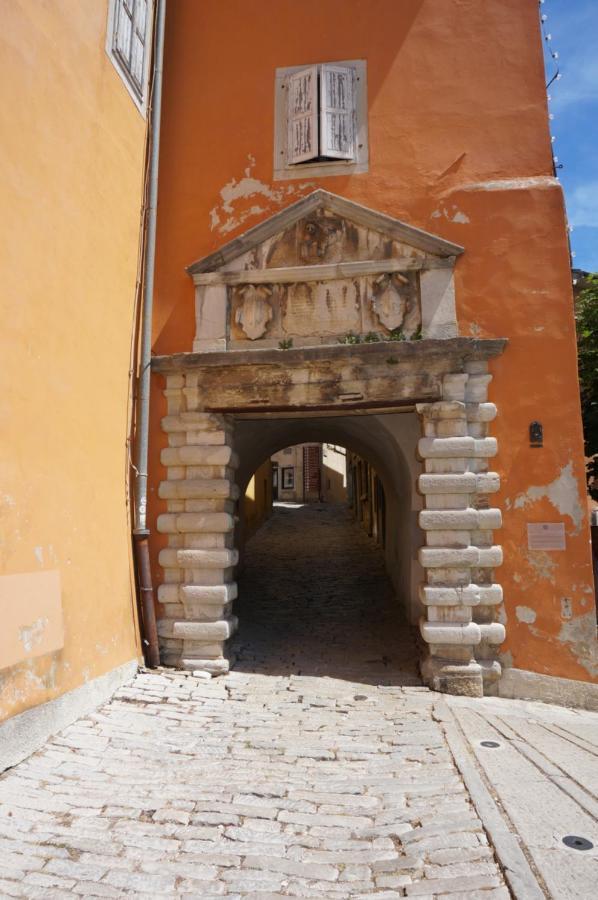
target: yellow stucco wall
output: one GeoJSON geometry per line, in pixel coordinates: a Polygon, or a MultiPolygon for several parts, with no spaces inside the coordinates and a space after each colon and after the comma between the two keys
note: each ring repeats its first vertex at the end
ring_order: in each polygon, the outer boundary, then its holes
{"type": "Polygon", "coordinates": [[[242,517],[243,533],[243,542],[247,541],[264,523],[272,513],[272,465],[271,460],[266,460],[256,471],[248,483],[243,500],[243,513],[242,517]]]}
{"type": "Polygon", "coordinates": [[[0,577],[13,576],[0,592],[1,616],[10,608],[16,644],[5,660],[21,659],[7,667],[0,658],[0,720],[48,700],[138,656],[130,561],[126,493],[126,454],[128,375],[136,277],[145,123],[105,52],[108,0],[0,0],[0,134],[0,209],[1,308],[0,525],[0,577]],[[38,572],[55,572],[51,579],[36,579],[38,572]]]}

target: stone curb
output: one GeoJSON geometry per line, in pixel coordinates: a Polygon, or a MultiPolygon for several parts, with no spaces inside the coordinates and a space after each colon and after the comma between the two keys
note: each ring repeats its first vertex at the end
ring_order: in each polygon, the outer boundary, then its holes
{"type": "Polygon", "coordinates": [[[546,900],[546,895],[535,876],[519,844],[517,835],[510,831],[494,800],[486,787],[464,742],[459,733],[457,725],[450,709],[445,702],[441,701],[434,704],[434,716],[441,722],[445,736],[456,765],[462,777],[477,812],[494,848],[505,878],[516,900],[546,900]]]}

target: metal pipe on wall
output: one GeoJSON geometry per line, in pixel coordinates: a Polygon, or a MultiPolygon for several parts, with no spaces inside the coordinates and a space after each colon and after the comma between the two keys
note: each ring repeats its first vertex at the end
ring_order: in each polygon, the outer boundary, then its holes
{"type": "Polygon", "coordinates": [[[150,532],[147,526],[147,501],[149,417],[152,327],[158,190],[158,177],[164,41],[166,6],[166,0],[157,0],[153,76],[150,106],[150,157],[148,175],[148,194],[145,255],[137,400],[135,471],[135,508],[133,533],[137,573],[141,596],[143,642],[147,664],[151,667],[157,667],[160,661],[148,540],[150,532]]]}

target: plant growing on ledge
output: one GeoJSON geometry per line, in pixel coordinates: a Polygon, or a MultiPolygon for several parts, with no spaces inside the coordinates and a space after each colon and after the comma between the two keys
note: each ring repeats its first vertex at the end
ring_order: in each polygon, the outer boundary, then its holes
{"type": "Polygon", "coordinates": [[[279,342],[279,349],[284,351],[285,350],[291,349],[293,346],[293,340],[294,339],[290,338],[288,339],[284,339],[279,342]]]}
{"type": "Polygon", "coordinates": [[[365,343],[370,343],[382,341],[380,337],[377,333],[373,332],[368,332],[363,339],[365,343]]]}
{"type": "Polygon", "coordinates": [[[338,342],[342,344],[348,344],[353,345],[361,343],[361,336],[354,334],[351,330],[342,337],[338,339],[338,342]]]}
{"type": "Polygon", "coordinates": [[[387,337],[387,341],[403,341],[406,339],[404,334],[401,328],[395,328],[390,331],[387,337]]]}

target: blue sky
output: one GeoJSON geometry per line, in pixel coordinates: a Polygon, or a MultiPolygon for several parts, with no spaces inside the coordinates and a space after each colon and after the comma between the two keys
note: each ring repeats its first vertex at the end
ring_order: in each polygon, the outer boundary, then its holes
{"type": "Polygon", "coordinates": [[[551,122],[551,132],[555,137],[554,152],[563,168],[556,171],[565,191],[569,222],[573,229],[571,236],[572,249],[575,253],[574,267],[598,272],[598,0],[546,0],[540,7],[540,12],[548,17],[543,27],[551,37],[551,42],[545,42],[547,81],[553,76],[557,63],[563,76],[552,84],[548,91],[551,98],[549,106],[554,118],[551,122]],[[558,53],[558,61],[553,60],[550,55],[550,49],[558,53]]]}

